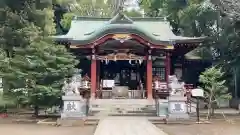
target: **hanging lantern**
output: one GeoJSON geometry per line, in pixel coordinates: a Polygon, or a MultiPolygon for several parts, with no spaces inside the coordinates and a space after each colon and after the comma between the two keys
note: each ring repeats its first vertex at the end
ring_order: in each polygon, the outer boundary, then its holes
{"type": "Polygon", "coordinates": [[[133,64],[132,63],[131,61],[133,60],[129,59],[129,64],[133,64]]]}
{"type": "Polygon", "coordinates": [[[108,57],[105,57],[105,64],[108,64],[109,62],[110,61],[106,58],[108,57]]]}
{"type": "Polygon", "coordinates": [[[94,55],[92,55],[92,60],[95,60],[96,58],[96,56],[94,55]]]}
{"type": "Polygon", "coordinates": [[[151,55],[148,55],[148,60],[151,60],[152,59],[151,55]]]}
{"type": "Polygon", "coordinates": [[[95,50],[96,49],[92,49],[92,57],[91,55],[93,61],[94,60],[96,59],[95,50]]]}
{"type": "Polygon", "coordinates": [[[120,40],[120,43],[124,43],[125,40],[120,40]]]}
{"type": "Polygon", "coordinates": [[[114,61],[117,61],[117,57],[118,56],[114,55],[114,61]]]}
{"type": "Polygon", "coordinates": [[[148,60],[151,60],[152,59],[151,54],[152,51],[150,50],[148,50],[148,60]]]}
{"type": "Polygon", "coordinates": [[[138,60],[138,61],[140,65],[142,64],[143,60],[141,59],[138,60]]]}

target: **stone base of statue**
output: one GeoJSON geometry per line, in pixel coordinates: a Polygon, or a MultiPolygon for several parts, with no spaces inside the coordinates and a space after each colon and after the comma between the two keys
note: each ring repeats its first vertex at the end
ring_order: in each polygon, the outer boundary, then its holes
{"type": "Polygon", "coordinates": [[[61,119],[58,120],[58,124],[62,126],[79,126],[79,124],[82,125],[86,116],[87,110],[87,102],[85,98],[84,100],[81,96],[77,95],[65,95],[67,96],[62,96],[63,103],[64,105],[63,110],[61,114],[61,119]]]}
{"type": "Polygon", "coordinates": [[[190,118],[187,112],[187,107],[186,100],[187,102],[187,97],[185,97],[181,95],[171,95],[170,97],[169,95],[168,102],[168,120],[189,120],[190,118]]]}
{"type": "Polygon", "coordinates": [[[157,111],[157,116],[161,117],[166,119],[168,115],[168,100],[164,99],[158,99],[157,102],[157,107],[156,105],[157,111]]]}

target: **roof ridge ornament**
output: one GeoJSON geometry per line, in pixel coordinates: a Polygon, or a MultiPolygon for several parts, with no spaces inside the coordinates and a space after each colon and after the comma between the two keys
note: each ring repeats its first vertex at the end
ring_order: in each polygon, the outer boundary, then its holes
{"type": "Polygon", "coordinates": [[[110,18],[109,23],[112,24],[123,23],[132,24],[133,22],[133,20],[132,20],[128,17],[125,15],[123,9],[124,11],[124,4],[126,0],[115,0],[115,9],[114,16],[111,20],[110,18]]]}
{"type": "Polygon", "coordinates": [[[111,19],[109,21],[110,24],[124,23],[131,24],[133,23],[133,20],[131,19],[122,12],[118,12],[120,13],[116,13],[118,14],[116,15],[111,19]]]}

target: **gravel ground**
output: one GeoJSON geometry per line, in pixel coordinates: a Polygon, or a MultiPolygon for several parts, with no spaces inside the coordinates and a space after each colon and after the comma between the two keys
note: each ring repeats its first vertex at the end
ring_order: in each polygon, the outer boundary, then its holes
{"type": "Polygon", "coordinates": [[[31,124],[0,124],[0,127],[1,135],[93,135],[94,133],[95,128],[94,126],[76,127],[60,127],[46,126],[31,124]]]}
{"type": "MultiPolygon", "coordinates": [[[[196,124],[190,123],[192,124],[160,124],[156,126],[158,127],[170,135],[240,135],[240,118],[236,116],[232,116],[227,118],[231,119],[235,119],[235,121],[227,122],[223,120],[215,120],[210,123],[212,124],[196,124]]],[[[33,124],[15,124],[10,121],[15,118],[9,117],[11,118],[0,119],[0,135],[93,135],[95,130],[95,126],[75,127],[60,127],[48,126],[33,124]]],[[[19,118],[26,118],[26,116],[21,117],[18,115],[15,117],[19,118]]]]}
{"type": "Polygon", "coordinates": [[[234,122],[218,121],[214,121],[210,123],[212,124],[173,124],[163,125],[165,124],[156,125],[162,130],[170,135],[240,135],[240,131],[239,129],[240,125],[240,121],[234,122]]]}

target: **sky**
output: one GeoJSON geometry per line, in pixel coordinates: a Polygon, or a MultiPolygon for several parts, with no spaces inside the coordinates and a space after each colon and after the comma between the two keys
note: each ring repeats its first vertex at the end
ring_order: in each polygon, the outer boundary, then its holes
{"type": "Polygon", "coordinates": [[[139,9],[139,7],[137,3],[137,0],[126,0],[128,1],[124,4],[128,5],[128,10],[137,9],[139,9]]]}
{"type": "MultiPolygon", "coordinates": [[[[128,9],[139,9],[139,7],[137,3],[137,0],[126,0],[125,5],[128,5],[128,9]]],[[[116,1],[118,0],[114,0],[116,1]]],[[[107,1],[108,0],[106,0],[106,1],[107,1]]]]}
{"type": "Polygon", "coordinates": [[[133,8],[139,8],[137,2],[137,0],[127,0],[126,5],[128,5],[133,8]]]}

